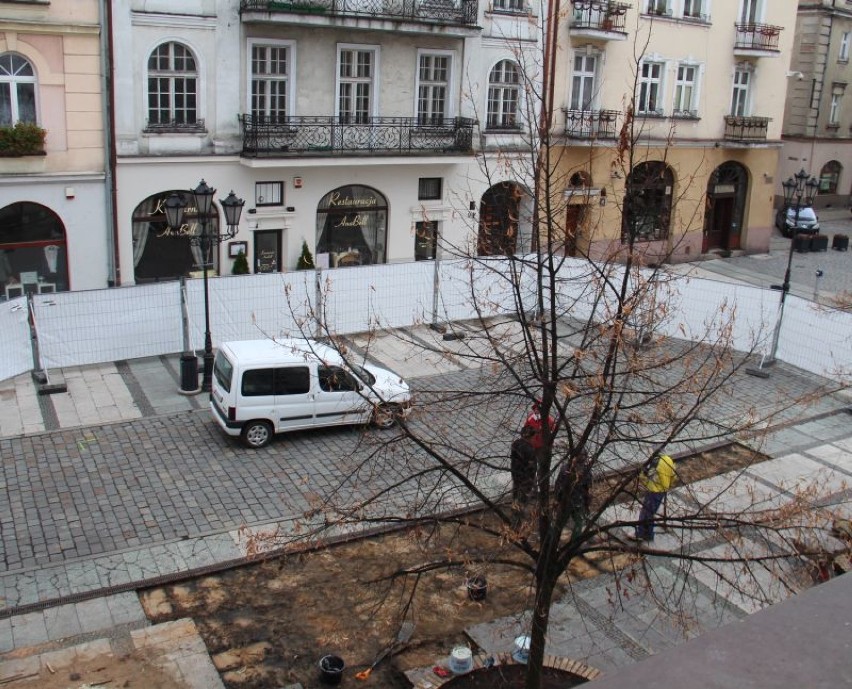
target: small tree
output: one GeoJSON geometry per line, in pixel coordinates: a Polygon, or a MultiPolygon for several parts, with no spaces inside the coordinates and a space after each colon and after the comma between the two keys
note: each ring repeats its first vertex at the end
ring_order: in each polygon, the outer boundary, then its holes
{"type": "Polygon", "coordinates": [[[315,268],[314,260],[311,252],[307,244],[306,240],[303,240],[302,250],[296,266],[297,270],[306,270],[315,268]]]}
{"type": "Polygon", "coordinates": [[[243,251],[240,251],[234,261],[232,268],[232,275],[242,275],[249,274],[249,267],[246,255],[243,251]]]}

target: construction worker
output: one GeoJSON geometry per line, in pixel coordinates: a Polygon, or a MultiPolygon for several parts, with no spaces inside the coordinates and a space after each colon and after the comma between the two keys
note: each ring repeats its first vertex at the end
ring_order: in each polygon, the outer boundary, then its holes
{"type": "Polygon", "coordinates": [[[640,475],[640,482],[644,489],[642,505],[633,539],[648,542],[654,542],[654,518],[668,491],[672,486],[676,478],[674,461],[669,455],[661,454],[652,461],[649,468],[640,475]]]}

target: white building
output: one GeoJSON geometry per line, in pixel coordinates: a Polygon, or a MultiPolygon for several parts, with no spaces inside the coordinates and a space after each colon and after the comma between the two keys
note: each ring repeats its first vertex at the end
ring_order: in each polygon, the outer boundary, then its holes
{"type": "MultiPolygon", "coordinates": [[[[494,8],[469,0],[190,0],[177,4],[168,0],[119,0],[114,6],[117,213],[122,284],[174,278],[199,272],[202,258],[189,240],[197,219],[189,208],[185,233],[168,229],[161,204],[174,191],[185,192],[204,179],[224,197],[232,190],[246,201],[237,236],[223,244],[212,261],[224,275],[231,271],[232,258],[244,249],[252,272],[294,270],[304,241],[321,265],[342,266],[433,258],[436,232],[455,245],[475,241],[478,218],[505,216],[508,183],[525,193],[515,180],[485,175],[473,151],[484,146],[506,153],[523,144],[523,87],[520,76],[524,53],[534,57],[540,47],[538,15],[516,0],[496,0],[494,8]]],[[[218,208],[210,220],[220,232],[224,221],[218,208]]]]}

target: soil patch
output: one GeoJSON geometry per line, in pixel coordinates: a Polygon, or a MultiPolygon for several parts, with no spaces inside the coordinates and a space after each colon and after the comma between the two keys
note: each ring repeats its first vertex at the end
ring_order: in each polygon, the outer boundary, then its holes
{"type": "MultiPolygon", "coordinates": [[[[342,684],[355,685],[354,673],[371,665],[380,652],[392,644],[401,625],[401,612],[416,625],[412,639],[403,650],[376,666],[369,678],[370,689],[407,689],[410,685],[402,673],[410,669],[430,666],[447,657],[454,645],[470,643],[463,629],[478,623],[521,613],[531,606],[530,573],[519,569],[495,564],[474,569],[461,561],[451,569],[426,573],[416,581],[393,579],[393,572],[458,551],[461,543],[470,554],[487,548],[493,562],[501,557],[519,558],[507,541],[502,552],[495,552],[495,538],[467,526],[446,526],[393,533],[250,565],[215,575],[142,592],[141,597],[149,618],[156,623],[189,616],[193,618],[228,689],[264,689],[300,682],[306,687],[320,687],[318,661],[327,653],[342,657],[346,664],[342,684]],[[465,580],[476,573],[487,577],[487,597],[480,602],[469,599],[465,580]]],[[[727,446],[678,463],[679,483],[687,483],[761,461],[767,458],[741,446],[727,446]]],[[[556,595],[558,599],[569,581],[583,579],[629,565],[631,557],[602,554],[599,560],[575,559],[556,595]]]]}

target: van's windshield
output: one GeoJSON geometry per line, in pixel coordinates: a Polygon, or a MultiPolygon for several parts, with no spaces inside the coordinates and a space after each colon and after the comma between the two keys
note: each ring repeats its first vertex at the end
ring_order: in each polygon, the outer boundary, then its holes
{"type": "Polygon", "coordinates": [[[375,376],[366,369],[356,364],[351,364],[351,369],[359,379],[366,384],[371,387],[375,384],[376,380],[375,376]]]}
{"type": "Polygon", "coordinates": [[[214,371],[215,377],[218,383],[226,392],[230,392],[233,370],[233,365],[221,351],[215,356],[214,371]]]}

